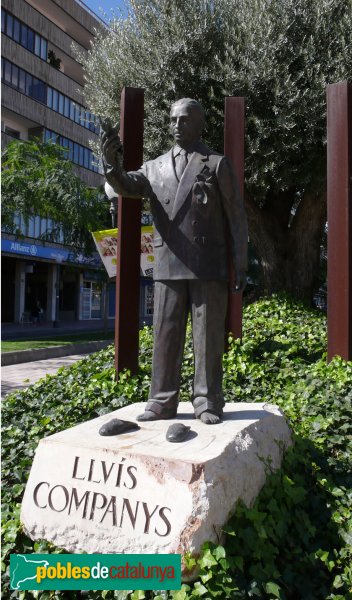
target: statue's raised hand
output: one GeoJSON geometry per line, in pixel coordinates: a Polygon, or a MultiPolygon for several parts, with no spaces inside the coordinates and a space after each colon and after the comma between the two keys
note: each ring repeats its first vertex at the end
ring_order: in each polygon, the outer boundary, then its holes
{"type": "Polygon", "coordinates": [[[100,119],[101,129],[102,129],[101,138],[101,145],[102,153],[105,164],[111,167],[121,169],[123,161],[123,147],[119,135],[119,124],[117,123],[113,125],[109,119],[100,119]]]}

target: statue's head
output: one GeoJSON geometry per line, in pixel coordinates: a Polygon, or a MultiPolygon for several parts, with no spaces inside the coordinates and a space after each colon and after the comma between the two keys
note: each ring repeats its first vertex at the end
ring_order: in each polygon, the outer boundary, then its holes
{"type": "Polygon", "coordinates": [[[188,98],[184,98],[172,103],[170,115],[170,128],[177,144],[183,148],[187,149],[200,139],[204,126],[205,119],[204,110],[200,103],[193,99],[188,98]]]}

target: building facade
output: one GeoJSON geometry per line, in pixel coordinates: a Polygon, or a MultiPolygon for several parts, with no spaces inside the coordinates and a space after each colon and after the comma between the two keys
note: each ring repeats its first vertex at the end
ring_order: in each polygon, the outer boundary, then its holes
{"type": "Polygon", "coordinates": [[[68,148],[77,173],[88,185],[93,187],[103,184],[103,179],[89,146],[89,141],[97,136],[98,130],[96,119],[84,106],[83,93],[83,76],[82,67],[74,57],[73,43],[83,51],[88,49],[96,28],[104,25],[75,0],[6,0],[2,1],[2,144],[6,143],[14,138],[27,139],[40,136],[43,140],[56,139],[62,145],[68,148]]]}
{"type": "MultiPolygon", "coordinates": [[[[67,149],[69,158],[73,163],[76,174],[89,186],[96,187],[105,182],[97,160],[89,146],[89,141],[98,138],[99,128],[97,118],[84,106],[83,91],[84,82],[82,66],[75,58],[73,43],[82,53],[87,51],[97,29],[105,27],[104,23],[79,0],[2,0],[2,112],[1,125],[2,147],[14,139],[28,140],[34,137],[58,143],[67,149]]],[[[39,303],[44,321],[100,319],[106,310],[111,319],[115,312],[115,282],[108,283],[100,259],[74,255],[59,236],[55,243],[45,243],[39,238],[54,225],[44,216],[33,216],[26,225],[20,214],[14,216],[17,228],[21,233],[21,238],[2,231],[2,322],[26,322],[31,320],[39,303]]],[[[141,322],[151,322],[151,289],[149,281],[141,281],[141,322]]]]}

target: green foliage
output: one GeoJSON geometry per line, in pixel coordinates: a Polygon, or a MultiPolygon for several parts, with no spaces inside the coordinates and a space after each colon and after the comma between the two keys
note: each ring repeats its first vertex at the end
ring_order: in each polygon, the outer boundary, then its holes
{"type": "MultiPolygon", "coordinates": [[[[200,557],[185,557],[188,567],[199,566],[198,580],[175,592],[112,592],[89,592],[88,599],[139,598],[166,600],[249,598],[292,600],[346,600],[352,597],[351,541],[352,509],[351,485],[352,399],[352,365],[337,358],[327,365],[325,353],[326,341],[324,316],[286,298],[274,298],[252,304],[245,309],[243,343],[232,340],[224,360],[224,384],[227,400],[276,403],[284,410],[293,431],[294,445],[286,452],[281,471],[271,472],[269,464],[267,481],[252,508],[239,504],[234,515],[225,526],[226,538],[224,545],[206,544],[200,557]]],[[[141,333],[140,372],[135,378],[126,373],[115,383],[112,347],[86,359],[30,387],[27,391],[12,394],[3,401],[3,459],[4,581],[5,597],[18,598],[8,590],[7,558],[10,552],[61,552],[46,542],[32,542],[23,534],[19,521],[20,502],[36,446],[42,437],[132,402],[147,399],[150,376],[152,332],[145,328],[141,333]]],[[[191,339],[188,335],[182,385],[182,400],[189,400],[193,373],[191,339]]],[[[23,593],[23,598],[75,598],[76,592],[23,593]]]]}
{"type": "Polygon", "coordinates": [[[131,0],[128,15],[117,16],[108,32],[98,34],[88,55],[79,57],[85,68],[87,103],[92,111],[116,121],[122,88],[128,86],[145,88],[145,159],[154,158],[169,148],[168,117],[171,103],[181,97],[194,97],[202,103],[206,111],[205,142],[220,152],[223,146],[224,97],[244,95],[246,108],[245,157],[245,204],[248,215],[249,234],[259,265],[260,294],[284,291],[297,298],[310,301],[317,288],[317,274],[319,267],[319,249],[326,219],[326,85],[352,78],[352,4],[349,0],[131,0]]]}
{"type": "Polygon", "coordinates": [[[90,188],[74,174],[72,162],[67,159],[67,149],[51,143],[43,143],[38,140],[26,141],[14,140],[7,145],[3,152],[2,161],[2,229],[8,232],[19,234],[14,223],[14,213],[20,213],[27,224],[30,218],[37,215],[46,216],[54,222],[51,228],[44,232],[42,239],[56,242],[60,230],[63,232],[65,243],[77,249],[93,249],[90,231],[103,227],[107,212],[103,200],[103,195],[99,190],[90,188]]]}
{"type": "Polygon", "coordinates": [[[146,148],[148,157],[154,157],[168,147],[168,117],[171,101],[184,96],[194,97],[202,102],[207,112],[206,141],[216,149],[222,150],[224,96],[245,96],[247,109],[246,148],[246,174],[247,188],[256,202],[264,203],[267,195],[284,190],[300,192],[308,187],[317,191],[325,179],[325,86],[352,77],[352,6],[350,0],[284,0],[141,0],[131,0],[128,16],[118,17],[112,22],[110,32],[98,34],[88,56],[81,56],[86,74],[85,95],[91,109],[96,113],[116,119],[122,87],[130,85],[146,89],[146,148]]]}

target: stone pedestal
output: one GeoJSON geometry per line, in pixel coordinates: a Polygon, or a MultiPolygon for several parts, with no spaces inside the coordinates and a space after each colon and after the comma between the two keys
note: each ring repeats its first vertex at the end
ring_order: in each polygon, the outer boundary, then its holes
{"type": "Polygon", "coordinates": [[[282,413],[274,405],[234,403],[225,405],[223,422],[218,425],[206,425],[194,419],[192,406],[188,403],[181,403],[176,420],[140,423],[141,430],[112,437],[99,436],[99,428],[113,417],[134,421],[137,415],[143,412],[145,404],[139,402],[41,440],[38,447],[23,500],[21,518],[26,532],[33,539],[47,539],[71,552],[104,553],[198,553],[205,540],[218,541],[222,528],[232,513],[239,498],[247,505],[252,504],[265,481],[268,464],[273,470],[280,466],[284,449],[290,444],[290,432],[282,413]],[[168,427],[177,420],[192,427],[187,440],[181,443],[166,442],[165,435],[168,427]]]}

